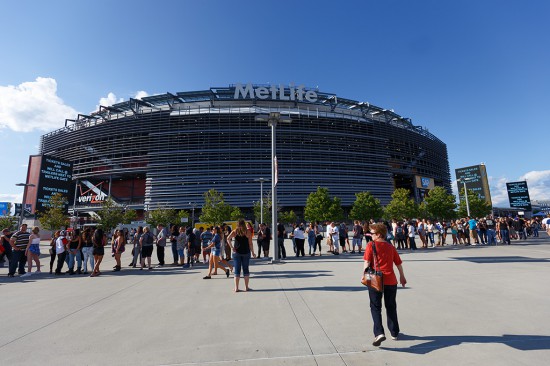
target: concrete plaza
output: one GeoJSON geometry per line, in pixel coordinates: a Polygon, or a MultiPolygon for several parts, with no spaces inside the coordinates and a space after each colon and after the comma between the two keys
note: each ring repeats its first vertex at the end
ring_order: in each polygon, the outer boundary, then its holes
{"type": "MultiPolygon", "coordinates": [[[[209,280],[201,279],[206,274],[204,266],[187,269],[168,266],[150,271],[124,267],[121,272],[110,272],[115,261],[107,254],[102,266],[103,275],[96,278],[76,275],[55,277],[46,273],[23,278],[7,278],[7,267],[0,268],[0,303],[2,310],[0,325],[0,365],[349,365],[547,365],[550,358],[550,299],[547,281],[550,276],[550,239],[543,231],[540,238],[514,242],[509,246],[488,247],[484,246],[432,248],[415,252],[401,251],[408,286],[398,290],[397,301],[402,335],[398,341],[387,340],[378,348],[372,346],[372,325],[366,289],[359,283],[362,270],[362,258],[357,255],[288,258],[278,265],[262,260],[252,260],[251,292],[233,293],[233,276],[218,275],[209,280]]],[[[49,257],[42,256],[43,272],[49,266],[49,257]]],[[[124,253],[123,264],[130,263],[130,254],[124,253]]],[[[171,262],[171,252],[167,250],[167,262],[171,262]]]]}

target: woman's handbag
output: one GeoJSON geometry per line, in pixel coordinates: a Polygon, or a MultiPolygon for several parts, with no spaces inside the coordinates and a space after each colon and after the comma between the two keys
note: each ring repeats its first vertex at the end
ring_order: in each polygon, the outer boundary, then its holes
{"type": "Polygon", "coordinates": [[[371,267],[365,268],[364,275],[361,281],[362,284],[378,292],[383,292],[384,288],[383,279],[383,274],[380,270],[378,265],[376,247],[375,243],[371,241],[373,249],[374,265],[374,269],[371,267]]]}

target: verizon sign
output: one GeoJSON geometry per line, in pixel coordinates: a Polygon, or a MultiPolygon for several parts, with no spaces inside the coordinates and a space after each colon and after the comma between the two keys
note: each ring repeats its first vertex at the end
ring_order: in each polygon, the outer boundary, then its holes
{"type": "Polygon", "coordinates": [[[104,182],[101,182],[95,185],[94,185],[88,181],[82,181],[82,184],[78,185],[79,194],[76,201],[80,204],[97,204],[101,203],[105,201],[108,195],[101,189],[104,182]]]}

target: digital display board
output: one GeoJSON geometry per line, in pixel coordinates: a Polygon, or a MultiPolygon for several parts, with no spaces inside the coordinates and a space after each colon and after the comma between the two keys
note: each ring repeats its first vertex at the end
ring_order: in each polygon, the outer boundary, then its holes
{"type": "MultiPolygon", "coordinates": [[[[488,204],[492,205],[491,197],[489,187],[485,165],[477,165],[473,166],[455,169],[456,179],[457,177],[458,193],[464,188],[463,178],[466,183],[466,188],[470,191],[472,191],[487,202],[488,204]]],[[[460,199],[463,199],[462,195],[460,199]]]]}
{"type": "Polygon", "coordinates": [[[509,199],[510,207],[515,208],[520,208],[530,212],[532,208],[530,200],[529,193],[526,181],[521,181],[519,182],[510,182],[506,183],[508,195],[509,199]]]}
{"type": "Polygon", "coordinates": [[[36,207],[36,211],[43,212],[47,208],[50,197],[56,193],[62,194],[67,200],[66,210],[70,199],[70,194],[72,178],[72,163],[64,160],[44,155],[41,160],[39,180],[39,184],[37,192],[36,207]]]}
{"type": "Polygon", "coordinates": [[[3,216],[9,216],[9,212],[8,209],[9,203],[7,202],[0,202],[0,217],[3,216]]]}

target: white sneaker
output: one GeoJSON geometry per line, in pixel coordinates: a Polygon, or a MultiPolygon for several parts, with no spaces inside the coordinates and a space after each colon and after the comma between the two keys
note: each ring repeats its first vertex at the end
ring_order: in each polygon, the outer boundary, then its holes
{"type": "Polygon", "coordinates": [[[379,334],[381,335],[376,336],[372,344],[377,347],[380,346],[381,343],[386,340],[386,338],[384,334],[379,334]]]}
{"type": "Polygon", "coordinates": [[[32,272],[28,272],[24,274],[19,277],[28,277],[32,275],[32,272]]]}

